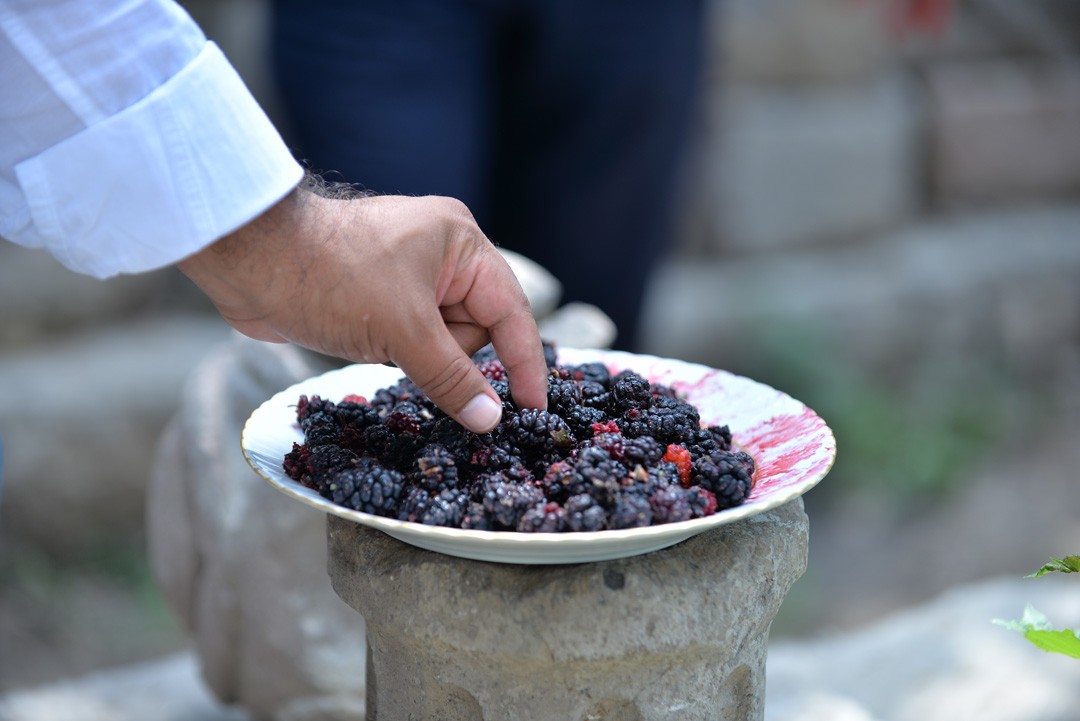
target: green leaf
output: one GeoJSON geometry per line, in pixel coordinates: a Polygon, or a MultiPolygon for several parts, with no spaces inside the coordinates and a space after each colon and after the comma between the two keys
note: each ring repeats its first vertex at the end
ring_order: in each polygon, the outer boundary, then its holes
{"type": "Polygon", "coordinates": [[[1062,559],[1058,559],[1052,558],[1037,571],[1027,576],[1029,578],[1038,578],[1045,574],[1053,572],[1072,573],[1080,573],[1080,555],[1069,555],[1062,559]]]}
{"type": "Polygon", "coordinates": [[[1025,638],[1038,647],[1049,652],[1053,652],[1080,659],[1080,639],[1074,630],[1066,629],[1062,630],[1030,630],[1024,633],[1025,638]]]}
{"type": "Polygon", "coordinates": [[[1046,651],[1058,653],[1080,659],[1080,637],[1077,632],[1070,629],[1057,630],[1053,629],[1047,617],[1027,603],[1021,621],[1008,621],[996,618],[992,622],[1009,630],[1020,632],[1034,645],[1046,651]]]}

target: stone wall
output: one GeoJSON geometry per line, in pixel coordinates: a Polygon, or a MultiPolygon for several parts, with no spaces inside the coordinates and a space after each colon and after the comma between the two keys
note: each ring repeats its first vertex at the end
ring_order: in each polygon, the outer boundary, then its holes
{"type": "MultiPolygon", "coordinates": [[[[802,296],[827,294],[852,307],[848,316],[875,317],[881,308],[859,309],[868,287],[883,285],[898,323],[879,333],[861,326],[850,342],[876,345],[898,325],[919,328],[928,281],[935,295],[946,285],[956,290],[948,302],[952,313],[977,316],[985,299],[979,289],[997,290],[1033,270],[1027,244],[1036,245],[1034,264],[1046,261],[1065,277],[1076,270],[1074,215],[1080,196],[1080,64],[1076,7],[1056,0],[1016,3],[1000,0],[962,1],[943,35],[895,35],[881,3],[840,0],[730,0],[715,4],[712,23],[715,61],[706,94],[680,255],[672,261],[672,275],[660,276],[645,334],[653,352],[730,365],[732,317],[782,313],[800,315],[802,296]],[[843,273],[788,277],[778,286],[755,286],[764,268],[783,276],[792,264],[829,266],[841,262],[843,273]],[[730,284],[733,266],[744,276],[734,289],[730,284]],[[691,267],[697,280],[687,283],[682,274],[691,267]],[[881,256],[890,247],[903,263],[881,256]],[[930,254],[914,247],[934,245],[930,254]]],[[[1001,324],[1046,326],[1045,306],[1030,303],[1022,319],[1001,320],[1001,324]]],[[[1075,317],[1050,321],[1059,344],[1076,345],[1075,317]]]]}
{"type": "Polygon", "coordinates": [[[1068,509],[1077,507],[1075,460],[1067,449],[1080,426],[1080,87],[1078,7],[1062,0],[958,2],[945,33],[901,36],[893,33],[881,3],[834,0],[730,0],[715,5],[712,28],[716,62],[709,82],[680,253],[655,277],[644,334],[648,351],[725,367],[773,384],[814,406],[837,431],[839,457],[832,475],[806,498],[812,526],[810,566],[778,618],[777,629],[808,633],[819,625],[850,624],[925,598],[951,584],[1003,572],[1023,573],[1044,554],[1079,543],[1068,509]],[[1038,467],[1024,461],[1025,449],[1040,448],[1038,467]]]}

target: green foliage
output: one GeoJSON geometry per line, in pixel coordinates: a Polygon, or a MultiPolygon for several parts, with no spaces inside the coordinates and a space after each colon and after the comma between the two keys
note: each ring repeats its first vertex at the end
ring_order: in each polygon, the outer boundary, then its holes
{"type": "Polygon", "coordinates": [[[843,487],[874,488],[902,504],[908,500],[922,509],[928,496],[945,495],[965,479],[972,464],[1001,445],[1006,435],[1009,410],[1002,389],[1008,386],[991,368],[975,372],[966,364],[936,357],[932,363],[905,366],[903,372],[887,377],[883,371],[859,367],[811,327],[775,320],[762,324],[754,341],[755,355],[745,372],[793,395],[809,405],[829,423],[841,449],[827,485],[831,492],[841,493],[843,487]]]}
{"type": "Polygon", "coordinates": [[[1038,570],[1032,574],[1025,577],[1029,578],[1038,578],[1045,574],[1053,572],[1072,573],[1080,572],[1080,555],[1071,555],[1061,559],[1052,558],[1038,570]]]}
{"type": "MultiPolygon", "coordinates": [[[[1008,629],[1022,633],[1026,639],[1040,649],[1080,659],[1080,633],[1071,629],[1054,629],[1046,616],[1028,604],[1020,621],[1010,621],[995,619],[994,623],[1008,629]]],[[[1075,573],[1080,572],[1080,556],[1072,555],[1059,559],[1052,558],[1037,571],[1026,578],[1037,578],[1052,572],[1075,573]]]]}

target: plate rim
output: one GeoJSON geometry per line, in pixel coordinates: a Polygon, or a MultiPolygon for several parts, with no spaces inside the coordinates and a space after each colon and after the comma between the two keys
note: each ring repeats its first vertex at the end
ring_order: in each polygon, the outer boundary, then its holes
{"type": "MultiPolygon", "coordinates": [[[[285,495],[310,507],[383,532],[405,543],[448,555],[502,563],[549,564],[590,562],[592,555],[613,552],[607,559],[636,555],[676,544],[700,533],[767,512],[800,497],[820,483],[832,469],[836,458],[836,445],[834,432],[815,411],[793,397],[762,382],[721,369],[672,358],[610,350],[559,347],[557,352],[559,365],[599,360],[610,367],[626,368],[642,361],[671,368],[691,369],[702,374],[719,373],[727,379],[761,388],[801,407],[817,421],[822,435],[820,447],[828,456],[825,465],[810,478],[793,487],[782,489],[758,501],[751,496],[747,502],[702,518],[630,529],[549,533],[463,529],[427,525],[364,513],[338,505],[278,472],[280,479],[267,474],[251,445],[253,422],[272,412],[295,406],[295,400],[311,386],[331,384],[336,378],[361,373],[387,377],[385,383],[373,377],[379,388],[394,382],[403,375],[398,369],[368,364],[350,364],[305,378],[273,394],[254,409],[245,421],[240,436],[241,449],[247,463],[258,476],[285,495]],[[578,560],[559,560],[576,554],[565,553],[579,547],[591,549],[578,560]],[[416,544],[416,538],[435,541],[439,548],[416,544]],[[637,546],[650,546],[648,551],[632,551],[637,546]],[[518,558],[523,550],[531,552],[518,558]]],[[[303,442],[303,434],[294,425],[296,442],[303,442]]]]}

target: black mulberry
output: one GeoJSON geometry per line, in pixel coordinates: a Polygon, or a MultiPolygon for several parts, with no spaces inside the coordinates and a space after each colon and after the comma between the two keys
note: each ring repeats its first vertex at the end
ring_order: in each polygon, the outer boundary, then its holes
{"type": "Polygon", "coordinates": [[[301,395],[298,400],[296,407],[296,413],[297,421],[303,430],[303,425],[306,419],[312,414],[322,412],[333,412],[335,405],[333,402],[316,395],[309,397],[305,395],[301,395]]]}
{"type": "Polygon", "coordinates": [[[727,451],[718,451],[694,461],[691,473],[692,482],[713,493],[716,498],[719,510],[736,506],[742,503],[748,496],[751,488],[751,476],[743,460],[734,453],[727,451]]]}
{"type": "MultiPolygon", "coordinates": [[[[603,506],[610,507],[622,489],[622,480],[627,474],[627,469],[619,462],[611,458],[610,454],[602,448],[594,447],[581,448],[577,454],[573,471],[580,477],[581,488],[592,496],[603,506]]],[[[576,490],[572,485],[571,491],[576,490]]]]}
{"type": "Polygon", "coordinates": [[[570,497],[566,502],[565,507],[567,528],[572,531],[579,532],[589,532],[601,530],[607,519],[606,512],[591,495],[583,493],[570,497]]]}
{"type": "Polygon", "coordinates": [[[476,502],[470,502],[461,523],[461,528],[468,530],[492,530],[491,520],[482,503],[476,502]]]}
{"type": "Polygon", "coordinates": [[[490,346],[473,356],[503,403],[503,421],[491,433],[473,434],[441,411],[407,377],[366,397],[348,394],[337,404],[317,396],[300,396],[295,415],[304,436],[282,459],[286,475],[345,507],[416,523],[468,529],[529,532],[589,531],[637,527],[703,517],[744,501],[752,489],[754,459],[742,451],[732,451],[730,428],[718,425],[702,428],[698,411],[671,386],[651,382],[630,369],[613,375],[602,362],[558,367],[551,343],[544,346],[549,369],[546,410],[519,409],[513,400],[503,366],[490,346]]]}
{"type": "Polygon", "coordinates": [[[545,501],[543,494],[537,486],[530,483],[514,483],[497,481],[488,485],[485,491],[482,502],[485,510],[493,520],[495,526],[508,530],[516,529],[524,513],[530,508],[545,501]]]}
{"type": "Polygon", "coordinates": [[[306,459],[305,485],[320,490],[320,478],[324,484],[326,479],[334,476],[339,472],[359,465],[361,457],[351,451],[332,444],[312,447],[306,459]]]}
{"type": "Polygon", "coordinates": [[[725,451],[731,449],[732,439],[728,426],[718,426],[714,425],[707,428],[699,428],[688,436],[684,445],[695,460],[703,455],[707,455],[715,451],[725,451]]]}
{"type": "Polygon", "coordinates": [[[454,457],[447,448],[438,444],[430,444],[421,451],[416,462],[417,469],[415,479],[418,486],[432,493],[438,493],[444,490],[456,488],[458,484],[458,469],[454,457]]]}
{"type": "Polygon", "coordinates": [[[605,420],[607,415],[600,409],[583,405],[578,405],[571,410],[565,419],[576,440],[581,441],[589,439],[593,434],[593,426],[605,420]]]}
{"type": "Polygon", "coordinates": [[[657,399],[653,406],[642,414],[645,423],[646,433],[662,444],[685,444],[686,439],[695,433],[700,427],[700,416],[692,404],[674,397],[663,396],[657,399]]]}
{"type": "Polygon", "coordinates": [[[641,494],[624,494],[617,497],[608,516],[608,528],[615,529],[635,528],[647,526],[652,523],[652,512],[649,499],[641,494]]]}
{"type": "Polygon", "coordinates": [[[636,373],[623,371],[612,384],[610,406],[612,415],[619,415],[630,409],[647,409],[652,405],[653,399],[650,382],[636,373]]]}
{"type": "Polygon", "coordinates": [[[688,520],[692,515],[691,505],[684,489],[680,486],[668,486],[652,494],[649,498],[649,503],[652,514],[652,522],[657,524],[672,523],[688,520]]]}
{"type": "Polygon", "coordinates": [[[349,401],[337,404],[334,410],[335,417],[342,429],[347,430],[361,431],[365,428],[379,423],[381,419],[377,410],[369,404],[349,401]]]}
{"type": "Polygon", "coordinates": [[[287,476],[293,480],[301,483],[307,474],[307,459],[310,455],[310,450],[306,444],[301,444],[294,442],[291,451],[285,455],[283,462],[283,468],[287,476]]]}
{"type": "Polygon", "coordinates": [[[691,514],[693,518],[699,518],[709,516],[715,513],[718,507],[717,499],[713,493],[699,486],[693,486],[686,490],[687,497],[691,510],[691,514]]]}
{"type": "Polygon", "coordinates": [[[562,506],[553,502],[544,502],[536,505],[526,510],[518,524],[517,528],[518,532],[537,533],[555,533],[563,531],[566,526],[566,513],[562,506]]]}
{"type": "Polygon", "coordinates": [[[612,379],[611,372],[605,364],[598,362],[590,362],[568,367],[572,377],[576,380],[583,382],[597,383],[605,389],[609,389],[612,379]]]}
{"type": "Polygon", "coordinates": [[[449,489],[443,491],[436,496],[430,497],[419,518],[420,523],[427,525],[450,527],[454,528],[460,527],[468,509],[469,503],[467,494],[461,491],[449,489]]]}
{"type": "Polygon", "coordinates": [[[532,409],[523,409],[506,418],[498,434],[499,439],[526,454],[535,456],[548,453],[558,447],[569,447],[573,445],[573,436],[565,420],[551,411],[532,409]]]}
{"type": "Polygon", "coordinates": [[[607,387],[593,381],[582,381],[579,386],[582,396],[581,403],[586,406],[603,410],[608,407],[611,397],[611,392],[607,387]]]}
{"type": "Polygon", "coordinates": [[[640,465],[646,467],[651,467],[660,463],[665,453],[665,446],[649,436],[642,436],[626,440],[624,444],[624,462],[628,465],[640,465]]]}
{"type": "Polygon", "coordinates": [[[363,457],[356,466],[334,474],[323,495],[342,506],[370,514],[394,517],[403,492],[403,480],[401,474],[382,465],[373,459],[363,457]]]}
{"type": "Polygon", "coordinates": [[[431,498],[431,494],[425,489],[418,487],[412,487],[405,495],[400,505],[397,518],[400,520],[412,522],[420,522],[420,518],[426,510],[431,498]]]}
{"type": "Polygon", "coordinates": [[[306,443],[310,446],[337,443],[340,438],[341,428],[332,411],[323,410],[310,413],[300,424],[305,436],[306,443]]]}
{"type": "Polygon", "coordinates": [[[564,418],[582,403],[582,392],[579,384],[571,380],[562,378],[556,374],[551,374],[548,378],[547,403],[548,410],[564,418]]]}

